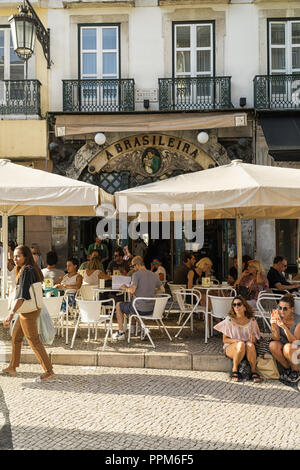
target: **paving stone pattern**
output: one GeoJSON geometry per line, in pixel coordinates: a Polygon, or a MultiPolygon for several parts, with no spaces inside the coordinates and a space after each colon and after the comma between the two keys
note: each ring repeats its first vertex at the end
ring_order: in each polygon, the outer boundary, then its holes
{"type": "Polygon", "coordinates": [[[0,430],[1,448],[11,448],[10,429],[14,449],[74,449],[137,450],[142,449],[161,450],[232,449],[300,449],[300,393],[296,390],[285,386],[277,381],[266,381],[259,385],[248,382],[242,383],[231,383],[226,373],[145,369],[124,369],[97,367],[55,366],[56,377],[53,381],[41,384],[32,382],[40,371],[40,365],[26,364],[21,366],[17,377],[1,377],[0,412],[8,425],[0,430]]]}

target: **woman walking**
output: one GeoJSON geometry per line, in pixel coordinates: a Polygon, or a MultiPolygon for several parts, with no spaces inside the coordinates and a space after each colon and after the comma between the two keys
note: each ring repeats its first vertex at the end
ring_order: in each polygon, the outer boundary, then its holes
{"type": "MultiPolygon", "coordinates": [[[[51,379],[55,376],[50,359],[41,341],[38,333],[37,320],[40,314],[41,309],[37,309],[29,313],[19,313],[19,316],[14,326],[12,336],[12,353],[11,360],[8,367],[2,370],[2,374],[9,375],[16,375],[16,368],[19,367],[21,352],[22,341],[25,336],[29,344],[43,368],[45,372],[34,381],[39,382],[43,382],[51,379]]],[[[10,313],[6,318],[3,325],[9,327],[14,316],[18,311],[25,300],[31,300],[29,289],[32,284],[43,281],[43,276],[41,271],[35,262],[31,251],[29,247],[21,245],[14,250],[14,260],[16,267],[16,295],[10,313]]]]}

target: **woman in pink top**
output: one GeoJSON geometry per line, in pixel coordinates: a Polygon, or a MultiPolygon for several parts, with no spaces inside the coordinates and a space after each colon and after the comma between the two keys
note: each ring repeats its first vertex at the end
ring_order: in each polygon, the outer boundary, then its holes
{"type": "Polygon", "coordinates": [[[255,344],[258,339],[260,339],[260,331],[257,323],[254,317],[253,310],[242,296],[236,296],[232,302],[232,307],[227,317],[221,322],[214,326],[214,329],[223,333],[223,339],[225,355],[234,361],[231,376],[233,382],[238,382],[240,378],[238,371],[238,366],[245,356],[250,364],[252,381],[256,383],[261,382],[260,376],[256,373],[256,353],[255,344]]]}

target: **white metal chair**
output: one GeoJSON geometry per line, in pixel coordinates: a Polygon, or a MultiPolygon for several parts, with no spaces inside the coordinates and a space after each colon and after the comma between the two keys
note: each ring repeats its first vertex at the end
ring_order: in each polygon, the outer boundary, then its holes
{"type": "Polygon", "coordinates": [[[154,349],[155,345],[151,337],[149,330],[145,325],[144,320],[151,320],[156,322],[159,327],[162,326],[170,341],[172,341],[172,339],[164,324],[162,319],[165,308],[169,299],[170,299],[170,295],[166,294],[163,294],[156,297],[151,298],[147,297],[138,297],[134,299],[132,304],[135,311],[135,315],[130,315],[129,320],[128,343],[130,343],[131,330],[131,326],[132,318],[136,318],[140,323],[142,328],[149,339],[154,349]],[[153,301],[154,305],[152,315],[143,315],[139,314],[136,307],[136,303],[141,300],[153,301]]]}
{"type": "Polygon", "coordinates": [[[172,299],[168,312],[165,317],[167,318],[171,311],[176,313],[180,313],[182,311],[181,310],[180,306],[178,304],[177,299],[175,292],[180,290],[184,290],[186,289],[186,285],[184,284],[175,284],[171,281],[167,283],[171,293],[172,299]],[[174,304],[175,306],[178,305],[180,307],[179,308],[173,308],[174,304]]]}
{"type": "Polygon", "coordinates": [[[184,289],[186,290],[175,291],[176,298],[181,310],[180,320],[182,316],[187,315],[187,316],[183,324],[177,333],[176,332],[175,338],[177,338],[188,321],[191,320],[191,331],[193,331],[193,314],[205,313],[205,309],[203,306],[199,306],[201,299],[201,294],[198,290],[190,289],[184,289]]]}
{"type": "Polygon", "coordinates": [[[268,292],[263,292],[263,291],[259,293],[256,305],[257,309],[255,312],[255,317],[261,318],[267,326],[270,331],[272,331],[271,325],[269,321],[271,316],[272,310],[277,308],[279,300],[283,297],[284,294],[276,294],[268,292]]]}
{"type": "Polygon", "coordinates": [[[85,284],[87,285],[82,285],[76,295],[76,299],[89,300],[94,300],[95,294],[94,289],[98,287],[98,285],[91,285],[85,284]]]}
{"type": "Polygon", "coordinates": [[[213,326],[212,317],[221,318],[225,318],[229,311],[231,307],[232,300],[236,295],[236,290],[231,287],[218,288],[218,297],[209,293],[213,290],[214,294],[216,289],[212,287],[206,291],[206,297],[205,320],[205,344],[210,336],[209,327],[209,314],[211,317],[211,336],[213,333],[213,326]],[[216,300],[213,304],[211,299],[220,299],[220,303],[216,300]],[[209,301],[211,304],[211,312],[209,309],[209,301]],[[223,315],[225,316],[221,316],[221,310],[223,310],[223,315]]]}
{"type": "Polygon", "coordinates": [[[61,309],[61,305],[63,300],[63,296],[59,296],[57,297],[43,297],[43,304],[46,308],[53,322],[55,327],[57,327],[57,333],[59,330],[59,324],[60,324],[62,328],[60,311],[61,309]]]}
{"type": "Polygon", "coordinates": [[[80,323],[88,323],[88,341],[90,341],[90,324],[95,325],[95,341],[97,338],[97,329],[99,323],[106,323],[107,320],[109,323],[106,333],[103,347],[102,352],[105,349],[107,342],[109,334],[110,333],[112,339],[112,322],[115,309],[115,299],[110,299],[98,301],[92,300],[82,300],[78,299],[77,302],[79,310],[79,313],[73,336],[70,348],[72,349],[73,347],[79,324],[80,323]],[[112,303],[112,308],[110,313],[103,313],[104,307],[107,303],[112,303]]]}
{"type": "Polygon", "coordinates": [[[294,299],[295,303],[295,308],[294,310],[295,314],[300,315],[300,296],[298,295],[296,295],[294,299]]]}
{"type": "MultiPolygon", "coordinates": [[[[208,299],[211,303],[211,310],[209,314],[211,318],[211,337],[213,334],[213,323],[212,318],[215,318],[223,320],[225,319],[231,308],[232,302],[235,297],[234,296],[226,297],[214,296],[209,294],[208,299]]],[[[206,341],[204,342],[207,342],[207,335],[206,336],[206,341]]]]}

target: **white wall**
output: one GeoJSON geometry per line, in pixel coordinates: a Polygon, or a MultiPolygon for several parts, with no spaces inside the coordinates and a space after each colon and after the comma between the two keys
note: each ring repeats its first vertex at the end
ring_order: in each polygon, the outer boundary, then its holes
{"type": "Polygon", "coordinates": [[[253,107],[253,79],[259,70],[259,42],[258,19],[258,11],[255,5],[251,4],[233,5],[233,4],[228,5],[227,16],[225,54],[225,75],[232,76],[231,82],[232,86],[232,101],[233,105],[239,107],[239,101],[240,97],[247,97],[247,107],[253,107]]]}

